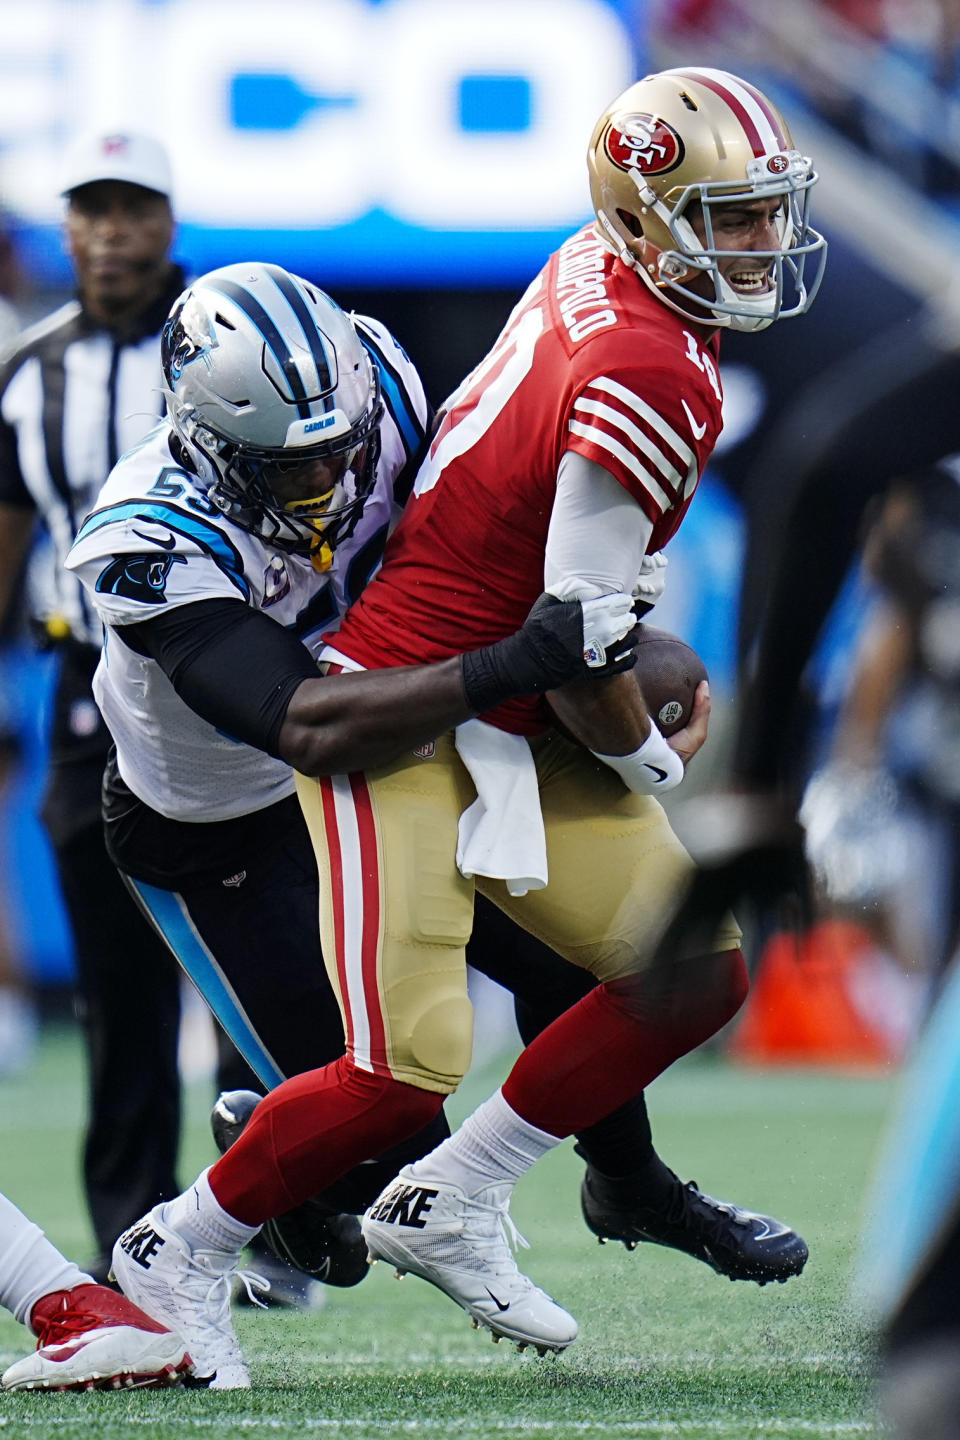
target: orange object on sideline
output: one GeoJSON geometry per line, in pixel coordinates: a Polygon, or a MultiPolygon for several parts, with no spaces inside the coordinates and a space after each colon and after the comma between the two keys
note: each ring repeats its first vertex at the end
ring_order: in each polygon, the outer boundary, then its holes
{"type": "Polygon", "coordinates": [[[863,991],[864,972],[875,949],[869,934],[855,923],[827,919],[803,935],[776,932],[766,944],[756,970],[742,1020],[734,1034],[727,1053],[741,1063],[769,1065],[811,1065],[865,1069],[885,1068],[900,1062],[904,1045],[871,1018],[857,998],[863,991]]]}

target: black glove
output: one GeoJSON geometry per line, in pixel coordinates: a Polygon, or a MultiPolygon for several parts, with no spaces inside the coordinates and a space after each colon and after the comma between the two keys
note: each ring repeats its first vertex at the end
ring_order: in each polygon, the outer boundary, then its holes
{"type": "Polygon", "coordinates": [[[585,650],[583,610],[580,601],[561,601],[545,593],[536,602],[520,630],[494,644],[462,656],[464,687],[470,708],[479,715],[516,696],[542,693],[575,681],[619,674],[636,665],[637,632],[633,629],[599,655],[593,646],[585,650]]]}

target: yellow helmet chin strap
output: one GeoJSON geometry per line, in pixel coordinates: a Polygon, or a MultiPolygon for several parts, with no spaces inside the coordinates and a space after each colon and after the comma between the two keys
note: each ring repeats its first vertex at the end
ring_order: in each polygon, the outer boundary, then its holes
{"type": "MultiPolygon", "coordinates": [[[[336,486],[321,495],[298,501],[287,502],[283,507],[286,514],[296,517],[300,511],[310,510],[309,519],[317,518],[318,506],[328,506],[334,495],[336,486]]],[[[318,533],[311,543],[309,557],[313,568],[319,573],[325,573],[333,563],[333,553],[331,548],[318,533]]]]}
{"type": "Polygon", "coordinates": [[[313,568],[319,573],[325,573],[333,563],[333,552],[326,542],[318,535],[311,545],[309,557],[313,568]]]}

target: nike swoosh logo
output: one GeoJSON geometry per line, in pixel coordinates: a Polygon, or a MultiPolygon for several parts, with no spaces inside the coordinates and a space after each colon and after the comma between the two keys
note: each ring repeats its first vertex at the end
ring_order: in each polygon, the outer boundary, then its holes
{"type": "Polygon", "coordinates": [[[700,440],[704,436],[707,427],[706,422],[698,425],[690,409],[685,400],[680,400],[691,427],[695,439],[700,440]]]}
{"type": "Polygon", "coordinates": [[[509,1303],[503,1303],[490,1291],[488,1287],[484,1287],[491,1298],[501,1313],[509,1309],[509,1303]]]}
{"type": "Polygon", "coordinates": [[[177,543],[175,537],[169,535],[165,538],[145,535],[141,532],[134,530],[134,534],[148,543],[159,546],[165,550],[170,551],[174,549],[177,543]]]}
{"type": "Polygon", "coordinates": [[[665,781],[668,777],[667,771],[648,762],[642,762],[646,768],[652,771],[658,782],[665,781]]]}

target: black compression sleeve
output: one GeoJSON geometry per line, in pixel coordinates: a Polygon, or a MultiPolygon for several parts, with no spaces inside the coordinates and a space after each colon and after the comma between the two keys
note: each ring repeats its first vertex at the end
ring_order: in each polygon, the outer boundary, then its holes
{"type": "Polygon", "coordinates": [[[239,600],[211,599],[173,608],[166,614],[130,626],[118,627],[114,633],[133,649],[154,659],[171,681],[178,695],[199,715],[225,734],[278,758],[278,737],[291,697],[303,680],[319,678],[316,665],[307,649],[290,632],[239,600]]]}

